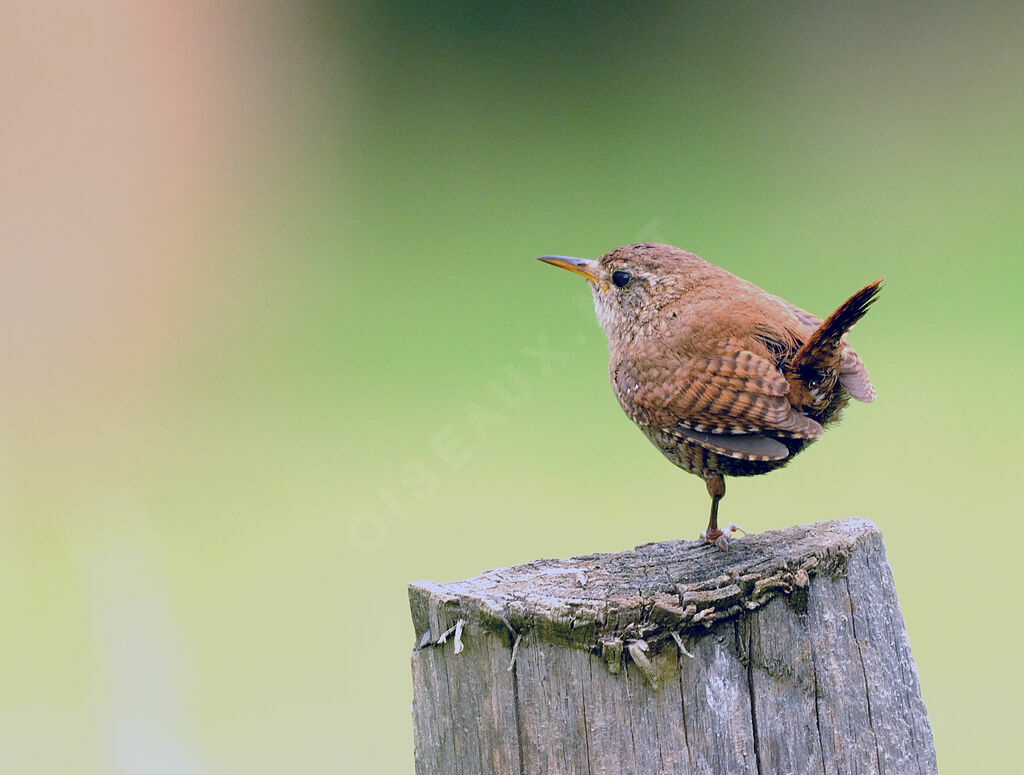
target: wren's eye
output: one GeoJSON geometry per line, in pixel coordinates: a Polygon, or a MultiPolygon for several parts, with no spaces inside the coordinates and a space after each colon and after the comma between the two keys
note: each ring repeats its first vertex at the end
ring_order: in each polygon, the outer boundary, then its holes
{"type": "Polygon", "coordinates": [[[631,272],[624,270],[615,270],[612,275],[612,280],[616,287],[622,288],[629,284],[632,278],[631,272]]]}

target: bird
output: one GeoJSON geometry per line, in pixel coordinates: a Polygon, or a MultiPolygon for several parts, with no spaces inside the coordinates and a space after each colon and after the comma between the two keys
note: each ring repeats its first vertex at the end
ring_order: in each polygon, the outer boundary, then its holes
{"type": "Polygon", "coordinates": [[[850,398],[869,404],[877,397],[863,362],[845,336],[877,299],[883,279],[869,283],[848,298],[824,320],[687,251],[666,244],[644,243],[620,246],[595,260],[555,255],[539,256],[538,260],[583,276],[590,286],[598,321],[606,336],[609,352],[609,378],[620,407],[670,462],[704,479],[711,502],[709,522],[700,539],[727,552],[735,530],[747,534],[737,523],[718,526],[718,508],[725,494],[725,477],[761,475],[782,467],[822,435],[823,429],[836,422],[850,398]]]}

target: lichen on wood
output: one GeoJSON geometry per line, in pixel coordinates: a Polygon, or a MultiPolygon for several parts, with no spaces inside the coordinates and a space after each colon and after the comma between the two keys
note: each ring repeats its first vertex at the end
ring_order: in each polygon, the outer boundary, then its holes
{"type": "Polygon", "coordinates": [[[542,640],[600,654],[614,673],[618,668],[611,654],[630,653],[628,648],[610,652],[608,643],[642,641],[657,652],[673,642],[672,634],[700,628],[707,630],[716,623],[758,608],[777,596],[785,596],[797,611],[806,607],[806,592],[812,576],[822,573],[835,577],[845,573],[850,541],[872,525],[859,519],[789,529],[786,543],[775,540],[773,532],[738,539],[726,556],[697,541],[673,541],[644,545],[625,552],[579,556],[567,561],[542,559],[513,568],[494,569],[469,580],[445,584],[423,583],[411,585],[416,624],[424,644],[435,640],[437,609],[444,608],[449,619],[469,618],[513,638],[530,631],[542,640]],[[417,599],[427,603],[423,615],[416,616],[417,599]]]}

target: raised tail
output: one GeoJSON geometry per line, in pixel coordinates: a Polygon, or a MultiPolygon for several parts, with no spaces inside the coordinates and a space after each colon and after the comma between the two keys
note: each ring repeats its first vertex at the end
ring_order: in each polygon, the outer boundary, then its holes
{"type": "Polygon", "coordinates": [[[800,411],[821,421],[827,420],[846,402],[835,388],[838,382],[854,399],[866,402],[874,400],[875,394],[866,370],[854,351],[843,342],[843,335],[862,318],[876,298],[883,282],[879,279],[858,291],[836,309],[808,338],[785,367],[785,376],[790,385],[790,402],[800,411]]]}
{"type": "Polygon", "coordinates": [[[790,361],[787,371],[798,372],[803,367],[816,366],[818,361],[834,357],[839,349],[843,335],[864,316],[877,297],[883,282],[881,277],[855,293],[838,307],[811,335],[790,361]]]}

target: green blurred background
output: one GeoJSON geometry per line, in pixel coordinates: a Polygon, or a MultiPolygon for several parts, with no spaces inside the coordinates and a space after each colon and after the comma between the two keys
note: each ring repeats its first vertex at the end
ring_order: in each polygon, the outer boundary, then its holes
{"type": "Polygon", "coordinates": [[[5,8],[0,54],[5,116],[0,132],[2,388],[0,411],[0,611],[0,773],[412,773],[409,581],[450,580],[533,558],[609,550],[699,533],[707,514],[703,484],[668,465],[619,411],[606,380],[606,348],[581,280],[532,261],[543,252],[590,256],[639,239],[677,243],[820,315],[875,276],[886,276],[885,294],[852,336],[880,393],[785,471],[731,483],[723,514],[754,531],[859,514],[883,529],[945,773],[1013,771],[1021,765],[1007,734],[1021,717],[1015,600],[1024,433],[1021,281],[1024,240],[1024,8],[1020,4],[762,3],[695,4],[359,3],[117,3],[91,6],[5,8]]]}

